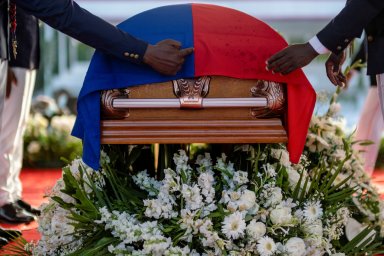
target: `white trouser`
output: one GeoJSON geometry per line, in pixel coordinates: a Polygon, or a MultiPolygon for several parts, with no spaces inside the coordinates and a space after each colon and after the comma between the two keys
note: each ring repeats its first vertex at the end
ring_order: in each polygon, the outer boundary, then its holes
{"type": "Polygon", "coordinates": [[[380,102],[378,92],[378,88],[375,86],[371,86],[368,92],[360,118],[357,127],[355,138],[355,140],[370,140],[373,144],[366,146],[361,146],[357,144],[354,144],[354,149],[362,151],[361,155],[363,158],[365,163],[364,165],[364,169],[368,175],[372,176],[376,162],[380,145],[381,139],[381,135],[383,131],[384,127],[384,121],[382,117],[382,111],[380,106],[380,102]]]}
{"type": "Polygon", "coordinates": [[[384,117],[384,73],[376,76],[378,89],[378,93],[380,98],[380,102],[382,111],[383,119],[384,117]]]}
{"type": "Polygon", "coordinates": [[[1,126],[2,122],[1,117],[3,110],[5,98],[6,84],[8,61],[0,59],[0,132],[1,130],[1,126]]]}
{"type": "Polygon", "coordinates": [[[4,108],[2,116],[2,126],[0,134],[0,207],[5,204],[21,198],[22,186],[19,176],[22,167],[23,149],[23,136],[25,129],[27,119],[29,115],[33,91],[35,83],[36,71],[22,68],[12,68],[17,80],[17,85],[12,86],[10,97],[5,100],[4,104],[4,108]]]}

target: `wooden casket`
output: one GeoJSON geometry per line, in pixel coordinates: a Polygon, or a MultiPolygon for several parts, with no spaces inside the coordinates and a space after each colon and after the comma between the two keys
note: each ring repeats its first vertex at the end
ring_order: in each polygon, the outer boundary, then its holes
{"type": "Polygon", "coordinates": [[[193,79],[180,79],[167,82],[129,87],[125,89],[118,89],[102,91],[101,98],[102,111],[101,130],[101,144],[150,144],[155,143],[168,144],[201,143],[274,143],[287,142],[287,135],[285,127],[286,99],[286,88],[284,84],[267,81],[239,79],[217,76],[206,76],[193,79]]]}

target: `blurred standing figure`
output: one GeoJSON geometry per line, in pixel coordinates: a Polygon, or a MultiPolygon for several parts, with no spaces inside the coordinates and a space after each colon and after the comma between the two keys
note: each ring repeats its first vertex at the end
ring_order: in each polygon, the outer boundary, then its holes
{"type": "Polygon", "coordinates": [[[23,137],[30,110],[32,96],[35,84],[36,70],[39,66],[40,56],[38,19],[26,13],[19,7],[16,14],[17,21],[19,28],[16,32],[16,36],[18,40],[17,55],[16,60],[12,53],[10,57],[6,89],[6,93],[2,118],[2,124],[0,136],[0,206],[9,211],[0,212],[0,220],[11,222],[29,222],[33,220],[33,215],[39,212],[21,199],[22,185],[19,176],[22,167],[23,151],[23,137]],[[12,215],[12,208],[16,212],[12,215]]]}
{"type": "MultiPolygon", "coordinates": [[[[362,111],[361,111],[355,135],[355,140],[360,141],[368,140],[372,142],[372,144],[367,146],[363,146],[359,144],[354,144],[354,149],[362,152],[361,154],[364,161],[364,171],[370,176],[372,175],[376,163],[380,145],[381,137],[384,127],[384,121],[381,114],[380,101],[377,91],[377,84],[376,77],[372,75],[369,75],[370,86],[362,111]]],[[[351,62],[351,66],[355,62],[359,60],[363,63],[365,63],[367,59],[366,48],[366,44],[362,43],[358,52],[351,62]]],[[[356,69],[351,71],[351,75],[362,69],[356,69]]]]}

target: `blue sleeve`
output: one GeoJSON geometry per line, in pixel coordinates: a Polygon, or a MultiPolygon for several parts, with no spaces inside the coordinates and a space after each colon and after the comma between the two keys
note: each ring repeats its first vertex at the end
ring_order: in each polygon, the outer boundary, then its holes
{"type": "Polygon", "coordinates": [[[127,33],[122,31],[109,23],[81,8],[77,3],[71,0],[12,0],[14,3],[52,27],[82,42],[107,54],[139,64],[142,63],[143,57],[147,47],[147,43],[132,36],[127,33]]]}
{"type": "Polygon", "coordinates": [[[377,16],[384,10],[384,0],[350,0],[346,6],[341,11],[330,23],[317,34],[317,36],[321,43],[328,49],[334,53],[337,54],[344,50],[353,39],[357,37],[360,37],[365,27],[377,16]]]}

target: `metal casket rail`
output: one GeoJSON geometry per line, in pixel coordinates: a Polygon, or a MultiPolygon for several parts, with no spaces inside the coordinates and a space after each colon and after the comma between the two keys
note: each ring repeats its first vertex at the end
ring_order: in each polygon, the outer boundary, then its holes
{"type": "Polygon", "coordinates": [[[270,143],[287,142],[286,130],[284,126],[284,118],[286,110],[286,99],[285,86],[279,83],[257,80],[248,80],[214,76],[207,76],[194,79],[181,79],[162,83],[142,85],[121,89],[103,91],[101,98],[102,111],[101,132],[101,144],[141,144],[162,143],[166,144],[185,143],[270,143]]]}

